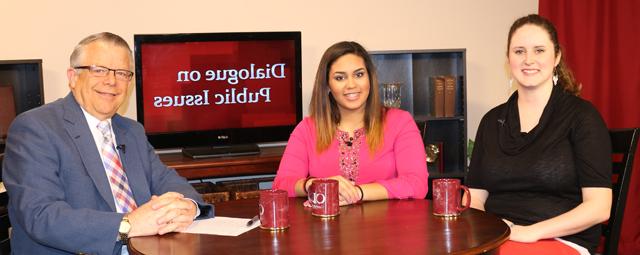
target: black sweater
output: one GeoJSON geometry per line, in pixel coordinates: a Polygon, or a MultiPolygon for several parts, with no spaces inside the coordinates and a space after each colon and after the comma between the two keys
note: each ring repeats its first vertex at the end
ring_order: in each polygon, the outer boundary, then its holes
{"type": "MultiPolygon", "coordinates": [[[[559,86],[555,86],[537,126],[527,133],[521,133],[517,104],[517,92],[504,104],[498,106],[486,114],[481,121],[477,134],[467,179],[468,187],[487,190],[489,194],[484,209],[519,225],[530,225],[562,214],[578,206],[582,201],[581,187],[611,187],[611,146],[607,127],[598,112],[589,102],[564,92],[559,86]]],[[[593,253],[598,244],[600,233],[600,226],[596,225],[581,232],[561,238],[583,246],[593,253]]]]}

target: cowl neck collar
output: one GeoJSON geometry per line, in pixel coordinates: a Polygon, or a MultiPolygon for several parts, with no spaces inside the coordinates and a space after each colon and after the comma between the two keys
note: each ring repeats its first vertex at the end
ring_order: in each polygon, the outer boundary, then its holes
{"type": "Polygon", "coordinates": [[[574,100],[565,100],[569,95],[559,85],[553,87],[551,95],[544,109],[541,117],[538,123],[532,130],[527,133],[522,133],[520,124],[518,104],[518,91],[514,92],[507,102],[503,112],[500,115],[498,129],[498,140],[501,150],[508,155],[517,155],[528,149],[547,129],[555,129],[552,127],[559,127],[564,120],[558,116],[565,116],[565,114],[558,114],[558,111],[570,111],[573,107],[565,107],[560,105],[576,101],[574,100]]]}

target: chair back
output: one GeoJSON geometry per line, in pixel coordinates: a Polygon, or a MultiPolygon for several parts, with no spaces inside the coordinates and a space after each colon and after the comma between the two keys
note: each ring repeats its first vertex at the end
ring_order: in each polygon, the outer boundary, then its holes
{"type": "Polygon", "coordinates": [[[11,250],[10,245],[10,230],[11,226],[10,224],[7,205],[8,201],[8,196],[6,192],[2,192],[0,195],[0,251],[0,255],[9,254],[11,250]]]}
{"type": "MultiPolygon", "coordinates": [[[[10,235],[9,237],[10,231],[10,227],[11,227],[8,214],[8,195],[6,191],[4,192],[0,192],[0,255],[6,254],[10,254],[10,235]]],[[[0,153],[0,182],[2,182],[1,175],[3,158],[4,154],[0,153]]]]}
{"type": "Polygon", "coordinates": [[[610,130],[612,150],[612,178],[613,202],[611,210],[611,214],[608,223],[603,225],[604,246],[604,250],[603,254],[617,254],[618,245],[622,224],[631,174],[635,154],[640,130],[639,128],[633,128],[629,129],[622,129],[610,130]]]}

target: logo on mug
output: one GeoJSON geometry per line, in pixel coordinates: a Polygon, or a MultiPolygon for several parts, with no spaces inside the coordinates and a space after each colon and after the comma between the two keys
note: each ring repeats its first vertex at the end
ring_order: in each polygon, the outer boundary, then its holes
{"type": "Polygon", "coordinates": [[[323,204],[326,202],[326,196],[324,194],[320,193],[313,193],[312,195],[311,202],[314,204],[322,205],[323,204]]]}

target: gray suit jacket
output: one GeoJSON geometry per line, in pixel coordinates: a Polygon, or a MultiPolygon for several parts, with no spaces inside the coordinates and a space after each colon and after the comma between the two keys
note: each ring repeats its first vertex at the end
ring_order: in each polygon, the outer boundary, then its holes
{"type": "MultiPolygon", "coordinates": [[[[3,180],[9,195],[9,214],[12,226],[11,246],[13,254],[65,254],[70,253],[119,254],[121,245],[116,241],[120,222],[123,215],[116,212],[112,194],[99,153],[86,120],[79,105],[70,93],[64,98],[22,114],[15,119],[9,131],[3,168],[3,180]]],[[[186,180],[162,163],[147,140],[143,128],[139,123],[116,114],[112,119],[112,125],[118,143],[126,145],[126,150],[119,152],[136,202],[139,206],[149,201],[152,195],[159,195],[169,191],[179,192],[198,202],[201,213],[200,218],[213,217],[213,207],[204,203],[199,195],[186,180]]]]}

